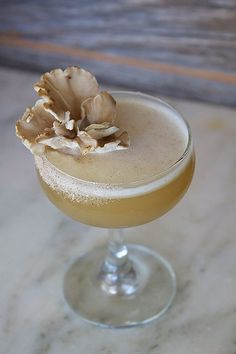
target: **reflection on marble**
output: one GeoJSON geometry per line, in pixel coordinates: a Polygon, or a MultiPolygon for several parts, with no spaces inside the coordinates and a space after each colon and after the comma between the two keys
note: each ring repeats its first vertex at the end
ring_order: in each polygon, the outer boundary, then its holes
{"type": "Polygon", "coordinates": [[[106,237],[104,230],[93,229],[70,220],[54,208],[40,191],[34,172],[32,156],[14,136],[14,123],[24,110],[26,105],[34,101],[31,86],[37,79],[37,75],[2,69],[0,69],[1,91],[0,144],[1,148],[0,161],[1,170],[0,179],[0,279],[1,283],[0,300],[0,354],[22,354],[99,354],[142,354],[147,353],[174,354],[236,354],[236,237],[235,233],[236,201],[236,110],[167,99],[188,119],[192,128],[196,147],[197,159],[196,173],[191,187],[186,196],[173,211],[159,220],[144,226],[128,230],[127,237],[130,242],[140,242],[157,250],[171,261],[177,273],[178,283],[178,293],[174,304],[161,321],[141,328],[121,330],[110,330],[100,329],[84,323],[71,313],[64,303],[61,292],[63,275],[70,262],[88,250],[105,241],[106,237]]]}

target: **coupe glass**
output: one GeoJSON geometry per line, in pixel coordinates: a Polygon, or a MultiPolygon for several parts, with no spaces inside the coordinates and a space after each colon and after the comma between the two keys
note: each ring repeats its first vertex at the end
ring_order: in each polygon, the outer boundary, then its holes
{"type": "Polygon", "coordinates": [[[108,247],[101,246],[94,249],[75,261],[65,274],[63,288],[64,298],[71,309],[84,319],[96,325],[113,328],[118,327],[128,327],[142,325],[157,319],[166,312],[172,303],[176,292],[176,279],[175,274],[169,262],[153,250],[140,245],[124,243],[123,228],[144,224],[161,216],[173,207],[183,197],[191,182],[194,169],[194,154],[190,128],[177,111],[166,103],[154,97],[133,92],[110,92],[118,100],[124,98],[142,98],[148,103],[155,103],[166,108],[180,119],[185,130],[187,141],[185,150],[181,157],[170,167],[160,174],[132,183],[112,185],[108,199],[105,184],[90,182],[73,177],[56,168],[45,156],[35,158],[40,184],[51,202],[63,212],[76,220],[89,225],[107,228],[109,232],[109,238],[108,247]],[[87,189],[87,203],[77,200],[68,199],[63,192],[63,183],[78,192],[87,189]],[[44,179],[44,171],[53,180],[53,185],[60,185],[61,191],[56,191],[44,179]],[[97,200],[107,198],[106,202],[99,204],[93,202],[93,193],[97,200]]]}

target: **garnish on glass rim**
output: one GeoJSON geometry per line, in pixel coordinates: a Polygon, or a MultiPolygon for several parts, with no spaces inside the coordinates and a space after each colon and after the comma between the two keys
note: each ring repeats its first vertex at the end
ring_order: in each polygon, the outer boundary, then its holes
{"type": "Polygon", "coordinates": [[[130,144],[130,139],[128,133],[122,130],[115,125],[116,111],[116,103],[113,97],[107,92],[99,92],[99,86],[95,77],[90,73],[79,67],[69,67],[64,70],[56,69],[42,75],[39,81],[34,85],[34,89],[41,98],[37,100],[34,106],[27,108],[21,119],[16,122],[16,133],[21,139],[24,144],[33,154],[40,155],[44,153],[46,146],[64,153],[76,156],[84,155],[88,153],[103,153],[116,150],[127,149],[130,144]]]}

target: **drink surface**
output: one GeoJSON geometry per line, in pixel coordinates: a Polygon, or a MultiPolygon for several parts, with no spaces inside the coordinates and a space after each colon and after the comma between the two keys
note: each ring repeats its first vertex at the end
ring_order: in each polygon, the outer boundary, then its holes
{"type": "Polygon", "coordinates": [[[101,154],[89,154],[76,160],[74,157],[51,150],[47,152],[47,159],[60,170],[69,175],[86,181],[109,184],[125,184],[142,181],[165,171],[179,159],[186,148],[188,136],[186,127],[174,112],[166,106],[154,101],[147,102],[144,95],[144,98],[137,97],[132,99],[123,97],[117,100],[117,116],[116,121],[118,126],[128,131],[131,139],[131,144],[128,149],[101,154]]]}
{"type": "Polygon", "coordinates": [[[83,223],[106,228],[128,227],[143,224],[155,219],[167,212],[183,197],[191,182],[194,170],[195,159],[188,128],[185,122],[177,112],[165,103],[152,97],[136,93],[117,92],[114,96],[117,102],[117,125],[128,131],[131,139],[130,147],[126,150],[112,152],[101,154],[90,154],[77,159],[59,152],[48,150],[45,157],[35,157],[36,166],[41,186],[52,203],[67,215],[83,223]]]}

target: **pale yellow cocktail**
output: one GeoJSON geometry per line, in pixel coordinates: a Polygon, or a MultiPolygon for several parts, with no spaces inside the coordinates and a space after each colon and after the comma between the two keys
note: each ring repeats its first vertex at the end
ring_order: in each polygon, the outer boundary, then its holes
{"type": "Polygon", "coordinates": [[[102,154],[97,153],[84,156],[78,159],[53,150],[48,149],[44,156],[35,158],[37,170],[41,185],[52,203],[69,216],[83,223],[96,226],[108,228],[128,227],[146,223],[159,217],[175,205],[185,193],[192,179],[195,161],[191,137],[187,124],[175,110],[163,102],[150,96],[137,93],[121,92],[113,92],[112,94],[117,103],[117,123],[129,132],[131,140],[130,149],[102,154]]]}
{"type": "Polygon", "coordinates": [[[107,248],[100,245],[76,260],[66,272],[63,283],[63,292],[65,301],[73,311],[89,322],[103,327],[116,328],[130,327],[145,324],[161,317],[172,304],[176,291],[176,279],[175,274],[169,262],[154,250],[141,245],[125,244],[122,228],[144,224],[159,217],[173,207],[184,195],[192,179],[195,161],[191,135],[188,125],[177,111],[166,103],[154,97],[135,92],[111,92],[101,91],[95,76],[80,67],[69,67],[64,70],[56,69],[42,75],[34,88],[40,98],[33,107],[28,107],[21,118],[16,124],[16,133],[23,143],[34,155],[36,168],[41,186],[52,203],[67,215],[83,223],[100,227],[109,228],[110,240],[107,248]]]}

